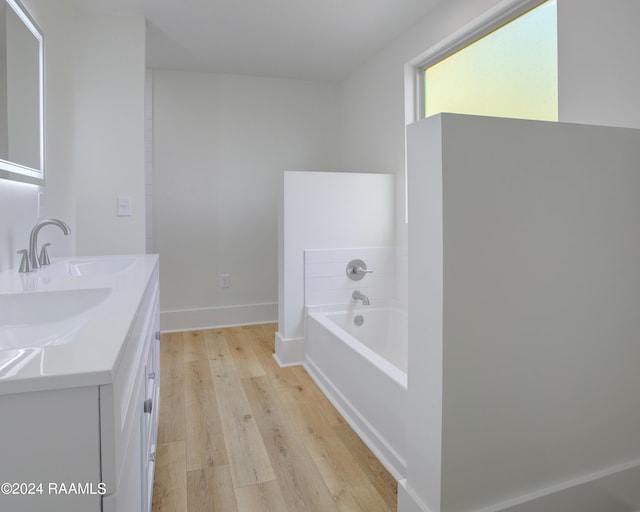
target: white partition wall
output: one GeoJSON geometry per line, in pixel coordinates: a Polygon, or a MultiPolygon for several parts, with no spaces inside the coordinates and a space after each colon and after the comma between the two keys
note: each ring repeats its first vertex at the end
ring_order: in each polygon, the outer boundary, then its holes
{"type": "Polygon", "coordinates": [[[304,251],[309,250],[363,247],[388,247],[394,245],[394,193],[393,176],[385,174],[334,172],[284,172],[278,227],[278,314],[279,330],[276,334],[276,357],[282,365],[301,364],[304,354],[304,251]]]}
{"type": "Polygon", "coordinates": [[[400,512],[533,511],[594,512],[598,510],[640,510],[638,471],[640,464],[640,342],[640,228],[640,130],[444,114],[421,121],[408,129],[409,201],[409,396],[411,413],[408,440],[407,479],[400,488],[400,512]]]}

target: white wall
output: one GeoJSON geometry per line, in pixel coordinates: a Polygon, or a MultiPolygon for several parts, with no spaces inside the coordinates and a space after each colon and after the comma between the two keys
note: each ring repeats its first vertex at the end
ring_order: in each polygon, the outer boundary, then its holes
{"type": "Polygon", "coordinates": [[[603,2],[596,0],[558,0],[559,101],[559,121],[637,128],[640,127],[640,61],[636,52],[640,45],[640,32],[636,23],[640,16],[640,2],[633,0],[616,0],[612,2],[603,2]]]}
{"type": "Polygon", "coordinates": [[[29,243],[29,234],[37,218],[37,200],[38,186],[5,180],[0,180],[0,220],[0,258],[0,270],[5,270],[14,267],[19,267],[20,259],[16,252],[23,249],[28,249],[29,243]]]}
{"type": "MultiPolygon", "coordinates": [[[[413,27],[358,68],[340,84],[339,165],[344,168],[359,171],[386,171],[396,175],[397,238],[399,246],[407,246],[407,227],[404,222],[405,120],[404,65],[503,1],[494,0],[450,0],[439,4],[413,27]]],[[[635,0],[615,0],[615,5],[597,0],[558,0],[559,64],[559,121],[631,127],[640,127],[640,64],[635,53],[640,45],[640,33],[634,23],[640,17],[640,4],[635,0]]]]}
{"type": "Polygon", "coordinates": [[[339,163],[344,168],[356,171],[379,171],[390,172],[396,176],[396,225],[398,245],[407,246],[407,230],[404,221],[405,202],[404,198],[405,182],[404,178],[405,164],[405,132],[404,65],[498,3],[498,0],[451,0],[439,4],[409,30],[358,68],[340,84],[339,95],[341,118],[339,128],[339,163]]]}
{"type": "Polygon", "coordinates": [[[46,35],[46,50],[45,83],[46,90],[45,115],[46,136],[45,141],[45,187],[0,180],[0,270],[17,267],[20,261],[15,251],[28,248],[29,234],[38,218],[57,217],[66,221],[72,229],[72,236],[65,236],[56,228],[46,228],[41,232],[40,240],[53,242],[50,252],[52,256],[72,255],[75,250],[74,161],[74,144],[75,130],[73,114],[74,110],[74,46],[75,14],[71,0],[61,0],[53,3],[48,0],[24,0],[25,5],[46,35]],[[43,194],[38,208],[38,193],[43,194]]]}
{"type": "Polygon", "coordinates": [[[279,330],[276,334],[276,355],[281,364],[300,364],[303,356],[305,291],[304,272],[304,251],[311,249],[332,249],[362,247],[387,247],[393,245],[393,177],[384,174],[308,172],[285,172],[281,184],[282,190],[278,239],[279,299],[278,318],[279,330]]]}
{"type": "Polygon", "coordinates": [[[408,386],[409,416],[407,422],[407,478],[398,486],[398,512],[441,512],[442,491],[443,365],[444,357],[443,334],[444,260],[443,181],[441,169],[443,165],[442,130],[440,115],[408,128],[408,174],[412,183],[408,196],[412,221],[410,225],[411,271],[412,278],[408,283],[408,386]],[[432,167],[432,172],[427,172],[427,163],[432,167]]]}
{"type": "Polygon", "coordinates": [[[6,159],[7,151],[8,137],[7,92],[7,78],[6,69],[7,63],[6,58],[0,58],[0,158],[6,159]]]}
{"type": "Polygon", "coordinates": [[[77,24],[76,73],[76,107],[75,111],[76,133],[76,207],[77,253],[83,255],[133,253],[145,253],[144,121],[145,75],[145,20],[138,16],[113,16],[84,13],[78,13],[77,24]],[[116,208],[118,195],[131,198],[132,216],[118,217],[116,208]]]}
{"type": "Polygon", "coordinates": [[[275,320],[277,295],[277,209],[282,173],[285,169],[334,169],[336,158],[336,132],[337,112],[336,89],[334,85],[302,81],[245,76],[153,70],[154,189],[154,250],[160,254],[162,265],[161,271],[163,331],[275,320]],[[219,288],[219,274],[231,274],[231,288],[219,288]]]}
{"type": "Polygon", "coordinates": [[[144,19],[121,16],[107,17],[77,13],[73,1],[25,0],[25,4],[44,33],[46,49],[45,60],[45,187],[0,181],[0,269],[18,267],[19,261],[16,251],[28,247],[29,233],[39,218],[56,217],[68,222],[72,231],[71,236],[65,236],[56,228],[46,228],[40,232],[40,242],[51,241],[50,256],[68,256],[76,253],[76,242],[80,253],[144,252],[144,19]],[[127,218],[115,217],[116,194],[132,195],[134,216],[127,218]]]}
{"type": "MultiPolygon", "coordinates": [[[[640,303],[640,277],[637,271],[640,249],[636,218],[640,218],[640,130],[442,114],[421,122],[409,128],[411,282],[409,288],[409,391],[411,406],[406,488],[432,512],[494,511],[551,492],[622,470],[602,503],[581,509],[587,486],[565,503],[563,510],[614,510],[622,498],[637,492],[637,481],[628,478],[640,465],[637,434],[640,429],[640,377],[636,369],[640,348],[637,342],[640,321],[633,305],[640,303]]],[[[552,510],[543,503],[535,510],[552,510]]]]}

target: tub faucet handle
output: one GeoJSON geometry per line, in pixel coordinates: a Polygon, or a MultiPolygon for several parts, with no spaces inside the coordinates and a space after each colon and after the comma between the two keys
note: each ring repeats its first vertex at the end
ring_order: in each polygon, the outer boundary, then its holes
{"type": "Polygon", "coordinates": [[[352,280],[361,280],[365,274],[372,273],[374,270],[367,269],[367,265],[363,260],[359,259],[354,259],[349,262],[346,269],[347,276],[352,280]]]}

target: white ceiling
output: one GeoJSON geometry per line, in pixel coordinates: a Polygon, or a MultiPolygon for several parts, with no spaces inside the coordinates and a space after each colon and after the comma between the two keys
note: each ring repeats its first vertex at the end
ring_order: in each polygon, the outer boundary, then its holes
{"type": "Polygon", "coordinates": [[[149,67],[245,74],[328,81],[336,81],[346,76],[349,70],[361,63],[412,25],[440,0],[75,0],[78,6],[92,11],[143,15],[147,20],[147,59],[149,67]]]}

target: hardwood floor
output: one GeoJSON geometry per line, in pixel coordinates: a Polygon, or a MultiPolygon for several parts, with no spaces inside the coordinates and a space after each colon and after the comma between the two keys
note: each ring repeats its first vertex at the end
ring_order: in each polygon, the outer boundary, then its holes
{"type": "Polygon", "coordinates": [[[302,367],[279,368],[272,357],[275,324],[269,324],[190,332],[163,334],[161,340],[161,399],[153,506],[153,512],[294,512],[310,511],[323,512],[391,512],[397,509],[397,484],[321,392],[302,367]]]}

